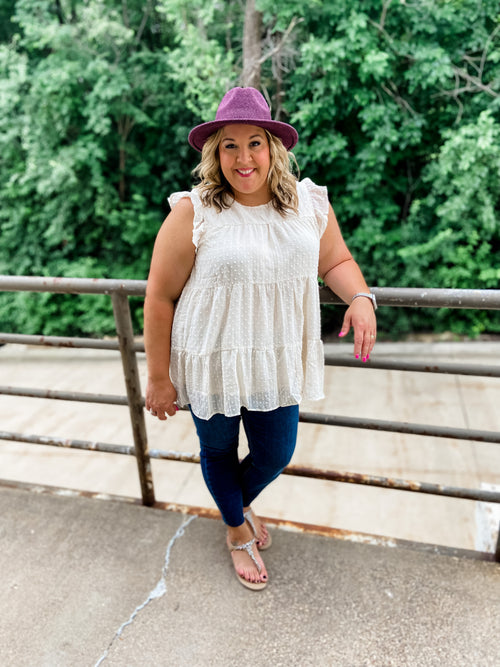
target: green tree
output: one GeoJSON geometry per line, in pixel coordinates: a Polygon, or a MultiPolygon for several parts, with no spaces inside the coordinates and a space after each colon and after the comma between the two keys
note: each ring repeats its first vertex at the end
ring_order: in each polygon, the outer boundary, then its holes
{"type": "MultiPolygon", "coordinates": [[[[270,102],[274,117],[295,124],[301,138],[295,151],[302,173],[327,186],[346,238],[371,284],[481,287],[498,285],[498,199],[497,160],[500,71],[500,17],[497,0],[424,0],[410,3],[391,0],[311,0],[256,0],[215,3],[208,0],[85,0],[16,0],[0,0],[0,16],[11,17],[0,41],[0,272],[145,278],[155,233],[167,210],[166,197],[172,190],[188,188],[197,157],[185,140],[191,126],[212,117],[223,92],[248,76],[250,60],[257,66],[262,91],[270,102]],[[255,48],[243,47],[243,34],[251,35],[255,48]],[[245,23],[245,8],[259,19],[245,23]]],[[[98,305],[73,308],[65,297],[40,297],[40,306],[0,295],[0,326],[52,333],[59,330],[98,333],[111,330],[110,312],[98,305]]],[[[446,312],[431,321],[423,312],[379,311],[381,328],[401,334],[410,329],[452,326],[446,312]]],[[[498,328],[498,318],[472,313],[463,326],[471,333],[498,328]]]]}
{"type": "MultiPolygon", "coordinates": [[[[444,133],[444,143],[436,157],[423,172],[422,178],[427,188],[426,196],[413,202],[410,213],[403,228],[403,246],[399,253],[405,265],[404,280],[406,285],[446,286],[450,288],[498,288],[500,281],[500,231],[498,216],[500,209],[500,126],[490,110],[481,112],[476,122],[462,125],[458,130],[449,130],[444,133]]],[[[442,310],[434,326],[461,334],[475,335],[488,330],[500,331],[500,321],[482,314],[464,313],[459,319],[453,311],[442,310]]]]}
{"type": "Polygon", "coordinates": [[[14,13],[15,7],[15,0],[0,0],[0,43],[8,43],[10,40],[14,32],[14,27],[11,22],[11,18],[14,13]]]}
{"type": "MultiPolygon", "coordinates": [[[[2,146],[0,190],[2,205],[0,212],[0,271],[4,273],[73,276],[145,278],[154,237],[167,209],[165,198],[170,189],[188,181],[189,167],[180,158],[192,117],[187,111],[182,88],[171,74],[169,51],[175,46],[175,36],[169,21],[150,4],[130,2],[122,9],[98,1],[50,4],[31,0],[17,0],[15,20],[20,29],[11,46],[0,48],[1,81],[6,94],[2,96],[2,146]]],[[[67,329],[99,333],[112,331],[111,308],[97,316],[83,317],[79,306],[73,311],[74,299],[52,295],[44,305],[58,304],[48,311],[41,330],[44,334],[67,329]]],[[[0,302],[1,328],[18,327],[30,330],[41,325],[29,309],[12,306],[12,296],[3,296],[0,302]]]]}
{"type": "MultiPolygon", "coordinates": [[[[483,111],[498,114],[500,74],[500,32],[498,4],[492,1],[460,0],[449,2],[437,0],[415,3],[356,1],[315,4],[305,15],[301,28],[307,35],[300,47],[298,66],[289,80],[288,104],[301,138],[296,153],[303,171],[319,182],[328,186],[333,203],[348,241],[372,285],[405,285],[410,276],[410,255],[400,252],[412,239],[407,222],[414,201],[426,200],[431,184],[432,165],[439,157],[442,145],[463,127],[475,123],[483,111]]],[[[403,333],[411,327],[432,327],[424,314],[408,316],[404,311],[394,311],[380,316],[382,328],[403,333]]],[[[448,287],[447,273],[420,273],[421,284],[448,287]]],[[[432,234],[433,220],[429,206],[421,216],[426,216],[425,233],[432,234]]],[[[487,199],[488,182],[477,182],[479,199],[487,199]]],[[[483,225],[473,217],[470,223],[481,237],[483,225]]],[[[468,287],[479,287],[482,283],[469,274],[468,287]]],[[[464,261],[464,255],[457,254],[454,261],[464,261]]],[[[491,315],[487,321],[499,321],[491,315]]]]}

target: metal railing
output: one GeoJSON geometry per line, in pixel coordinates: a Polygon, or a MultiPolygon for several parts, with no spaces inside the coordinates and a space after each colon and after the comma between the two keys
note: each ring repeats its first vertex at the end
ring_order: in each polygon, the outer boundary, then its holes
{"type": "MultiPolygon", "coordinates": [[[[79,294],[108,294],[112,300],[117,336],[117,340],[13,334],[0,334],[0,344],[11,343],[63,347],[115,350],[120,351],[127,394],[123,396],[4,386],[0,386],[0,394],[61,400],[128,406],[134,442],[133,446],[0,431],[0,439],[12,441],[136,456],[143,505],[155,505],[155,495],[150,459],[157,459],[200,463],[197,455],[148,448],[147,434],[144,416],[144,401],[141,391],[136,353],[144,351],[144,344],[135,342],[128,300],[130,296],[144,297],[147,281],[0,276],[0,291],[22,291],[79,294]]],[[[417,307],[500,310],[500,290],[482,290],[399,288],[372,288],[380,306],[403,307],[417,307]]],[[[283,474],[393,489],[494,503],[500,503],[500,492],[456,487],[423,482],[289,465],[283,474]]],[[[447,438],[500,444],[500,432],[351,417],[300,411],[300,422],[447,438]]],[[[500,377],[500,366],[483,366],[475,364],[445,363],[431,366],[425,363],[370,359],[370,368],[377,369],[479,376],[484,377],[500,377]]],[[[337,354],[326,354],[325,365],[360,367],[353,359],[337,354]]],[[[340,300],[327,288],[320,288],[321,303],[341,304],[340,300]]],[[[494,558],[500,562],[500,538],[494,558]]]]}

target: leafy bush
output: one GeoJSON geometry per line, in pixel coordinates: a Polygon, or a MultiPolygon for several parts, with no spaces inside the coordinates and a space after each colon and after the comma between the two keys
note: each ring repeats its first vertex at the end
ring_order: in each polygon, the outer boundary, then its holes
{"type": "MultiPolygon", "coordinates": [[[[303,175],[327,186],[347,242],[371,285],[497,288],[499,279],[500,61],[500,30],[497,0],[461,0],[390,3],[377,0],[310,0],[256,0],[263,14],[262,87],[276,114],[296,125],[301,139],[295,151],[303,175]]],[[[126,4],[110,0],[57,0],[5,0],[0,6],[0,274],[146,278],[155,235],[168,210],[166,198],[171,191],[189,188],[197,156],[185,141],[190,127],[212,117],[222,93],[240,80],[244,10],[239,0],[217,3],[207,0],[128,0],[126,4]]],[[[108,298],[49,295],[0,295],[0,328],[41,333],[112,333],[113,326],[108,298]]],[[[379,326],[394,338],[413,330],[446,329],[470,335],[500,330],[499,315],[490,313],[379,309],[379,326]]],[[[132,302],[137,330],[141,327],[141,302],[132,302]]],[[[326,309],[323,321],[337,321],[326,309]]]]}

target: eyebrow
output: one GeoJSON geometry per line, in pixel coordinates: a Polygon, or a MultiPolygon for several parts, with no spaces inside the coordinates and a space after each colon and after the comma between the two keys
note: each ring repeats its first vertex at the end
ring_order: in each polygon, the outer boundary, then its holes
{"type": "MultiPolygon", "coordinates": [[[[249,139],[252,139],[256,137],[261,138],[262,138],[263,135],[259,133],[250,136],[249,139]]],[[[223,141],[227,140],[234,141],[236,140],[230,137],[223,137],[222,140],[223,141]]]]}

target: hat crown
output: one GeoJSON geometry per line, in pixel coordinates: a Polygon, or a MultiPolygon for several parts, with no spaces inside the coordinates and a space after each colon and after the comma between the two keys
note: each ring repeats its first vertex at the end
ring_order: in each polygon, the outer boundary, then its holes
{"type": "Polygon", "coordinates": [[[281,121],[272,120],[270,108],[264,97],[257,89],[250,87],[236,87],[228,91],[222,99],[217,110],[215,120],[203,123],[193,128],[189,134],[188,139],[191,146],[201,152],[208,137],[224,126],[230,124],[240,124],[255,125],[263,128],[281,140],[287,150],[291,150],[298,140],[298,134],[294,127],[281,121]]]}
{"type": "Polygon", "coordinates": [[[248,124],[252,119],[260,121],[271,121],[271,115],[269,107],[262,94],[254,88],[248,87],[245,88],[237,87],[228,91],[222,99],[217,111],[215,121],[229,121],[234,122],[238,120],[243,120],[248,124]]]}

